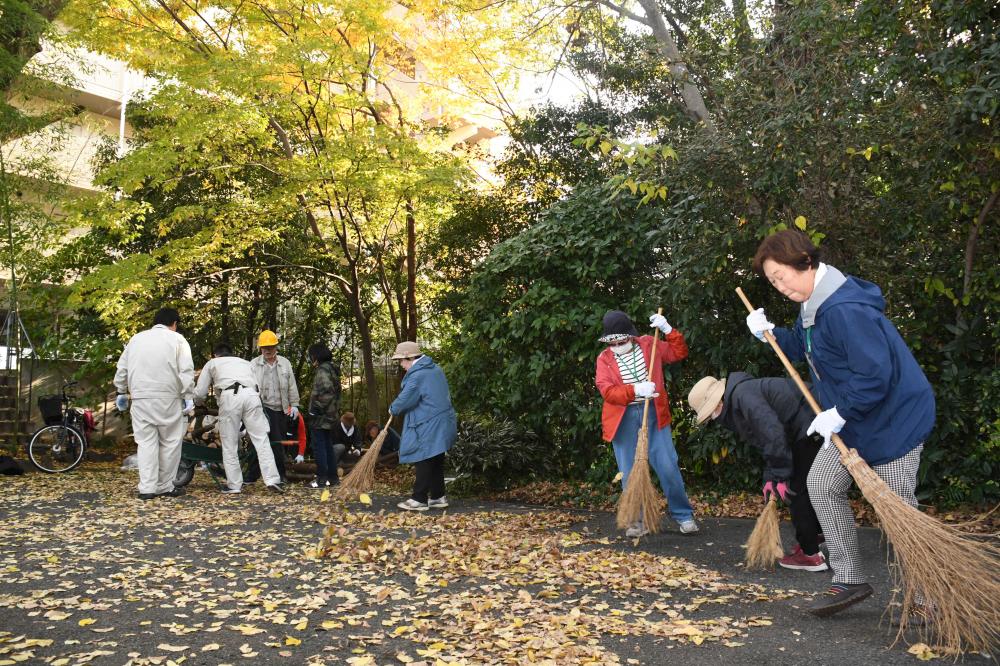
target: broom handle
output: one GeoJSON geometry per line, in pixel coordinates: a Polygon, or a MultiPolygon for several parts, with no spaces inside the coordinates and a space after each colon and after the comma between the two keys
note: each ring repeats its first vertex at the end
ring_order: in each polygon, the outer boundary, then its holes
{"type": "MultiPolygon", "coordinates": [[[[771,331],[765,331],[764,335],[766,340],[775,351],[789,375],[793,380],[815,413],[819,414],[823,410],[815,399],[795,368],[783,351],[771,331]]],[[[848,448],[838,434],[832,433],[832,440],[840,452],[842,456],[848,455],[848,448]]],[[[746,307],[751,314],[755,309],[739,286],[735,291],[746,307]]]]}
{"type": "MultiPolygon", "coordinates": [[[[652,381],[655,364],[657,346],[659,337],[660,330],[658,327],[654,333],[654,343],[652,347],[649,368],[647,375],[647,381],[652,381]]],[[[645,398],[644,403],[643,416],[641,429],[648,429],[647,422],[648,410],[651,398],[645,398]]],[[[657,310],[657,314],[662,315],[663,310],[662,306],[657,310]]]]}

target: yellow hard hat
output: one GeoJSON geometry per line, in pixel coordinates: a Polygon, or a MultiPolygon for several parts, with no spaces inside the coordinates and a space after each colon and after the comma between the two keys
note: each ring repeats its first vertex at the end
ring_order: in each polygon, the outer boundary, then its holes
{"type": "Polygon", "coordinates": [[[260,335],[258,341],[258,347],[271,346],[275,346],[280,342],[277,336],[272,330],[264,330],[260,335]]]}

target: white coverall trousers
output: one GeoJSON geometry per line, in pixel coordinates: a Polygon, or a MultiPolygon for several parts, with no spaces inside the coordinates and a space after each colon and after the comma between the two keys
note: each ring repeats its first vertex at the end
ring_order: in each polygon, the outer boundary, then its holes
{"type": "Polygon", "coordinates": [[[139,398],[132,401],[130,409],[134,437],[137,447],[137,458],[139,475],[138,492],[142,494],[160,494],[172,491],[181,455],[183,436],[188,422],[183,413],[183,401],[179,398],[139,398]]]}
{"type": "Polygon", "coordinates": [[[228,485],[231,489],[238,490],[242,488],[243,478],[238,457],[239,432],[242,423],[255,448],[259,461],[262,477],[266,485],[279,485],[280,479],[268,437],[270,429],[261,404],[259,394],[251,388],[241,387],[237,394],[232,390],[222,390],[218,397],[219,413],[217,425],[221,442],[223,462],[228,485]]]}

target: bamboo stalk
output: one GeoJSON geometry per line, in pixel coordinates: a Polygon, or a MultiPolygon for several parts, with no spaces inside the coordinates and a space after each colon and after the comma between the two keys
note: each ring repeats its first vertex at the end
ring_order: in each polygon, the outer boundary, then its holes
{"type": "MultiPolygon", "coordinates": [[[[853,449],[849,449],[838,434],[831,437],[841,456],[841,460],[876,513],[881,528],[892,545],[895,560],[891,565],[895,586],[892,600],[900,602],[900,617],[896,640],[901,640],[921,610],[928,610],[933,624],[917,627],[924,640],[932,638],[948,652],[956,654],[964,650],[988,651],[1000,643],[1000,551],[994,543],[978,540],[921,512],[901,499],[853,449]]],[[[764,336],[816,414],[821,408],[771,333],[767,331],[764,336]]],[[[741,289],[737,293],[750,313],[755,310],[741,289]]]]}
{"type": "MultiPolygon", "coordinates": [[[[649,470],[648,453],[649,437],[647,420],[651,398],[646,398],[644,402],[642,422],[638,433],[635,458],[625,489],[619,499],[617,511],[617,524],[622,530],[641,519],[649,533],[659,533],[661,514],[660,497],[652,483],[649,470]]],[[[646,381],[652,381],[656,358],[656,350],[659,338],[659,328],[654,333],[654,339],[646,381]]],[[[658,314],[662,314],[662,308],[658,308],[658,314]]]]}

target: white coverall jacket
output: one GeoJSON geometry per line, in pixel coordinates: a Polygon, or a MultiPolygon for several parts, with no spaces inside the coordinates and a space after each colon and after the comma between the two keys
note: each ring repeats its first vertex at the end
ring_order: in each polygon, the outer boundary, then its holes
{"type": "Polygon", "coordinates": [[[263,479],[268,486],[280,484],[280,478],[268,437],[269,426],[263,410],[250,362],[235,356],[214,357],[204,365],[198,380],[194,398],[196,402],[203,403],[206,399],[211,385],[217,398],[219,409],[217,426],[221,442],[223,462],[228,486],[234,490],[241,490],[243,483],[243,478],[238,456],[239,433],[242,422],[256,450],[263,479]]]}
{"type": "Polygon", "coordinates": [[[272,410],[287,413],[292,406],[298,408],[300,397],[290,360],[278,354],[274,365],[268,365],[261,354],[249,362],[264,406],[272,410]]]}
{"type": "Polygon", "coordinates": [[[183,400],[194,398],[194,370],[190,347],[182,335],[163,325],[156,325],[150,329],[137,333],[128,342],[119,360],[114,382],[119,394],[130,394],[133,435],[136,441],[139,473],[138,493],[143,494],[160,494],[172,491],[180,458],[182,441],[187,424],[183,411],[183,400]]]}

